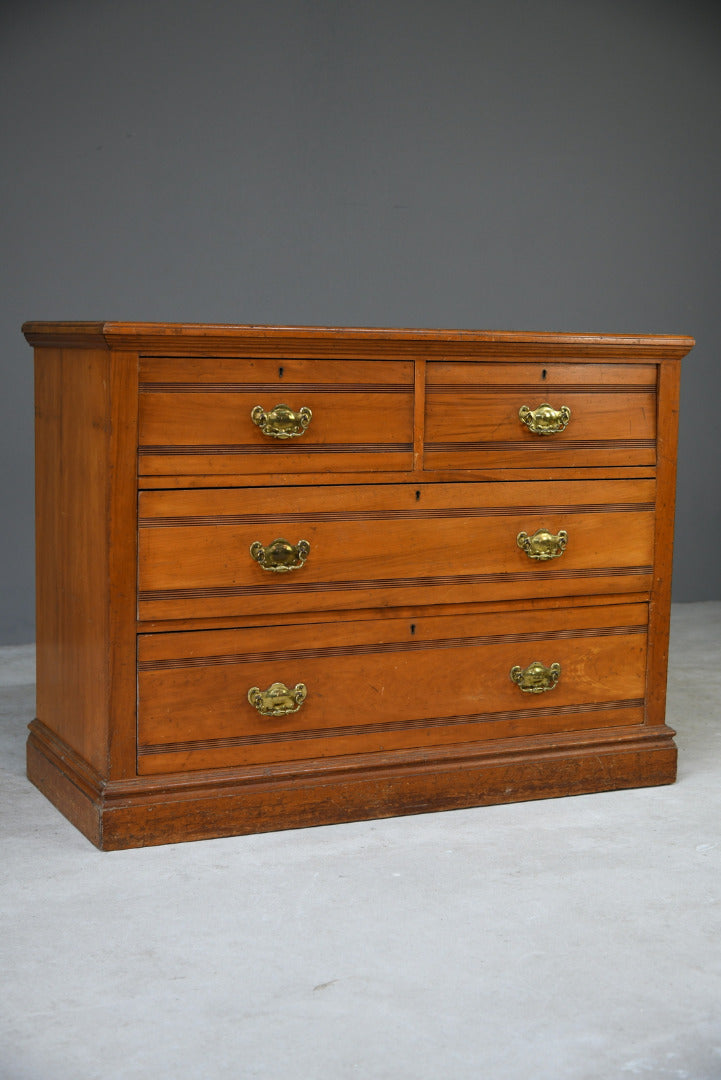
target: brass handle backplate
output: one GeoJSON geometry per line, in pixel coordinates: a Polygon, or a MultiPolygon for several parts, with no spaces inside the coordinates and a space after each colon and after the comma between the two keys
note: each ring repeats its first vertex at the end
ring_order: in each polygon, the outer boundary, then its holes
{"type": "Polygon", "coordinates": [[[296,413],[285,404],[280,404],[267,413],[259,404],[251,410],[251,418],[254,424],[267,436],[279,439],[287,439],[302,436],[307,429],[312,417],[312,410],[304,406],[296,413]]]}
{"type": "Polygon", "coordinates": [[[275,682],[267,690],[263,691],[258,687],[252,687],[248,692],[248,701],[261,715],[278,717],[287,715],[298,711],[307,697],[307,688],[305,684],[299,683],[290,690],[283,682],[275,682]]]}
{"type": "Polygon", "coordinates": [[[288,572],[301,568],[305,563],[310,551],[310,543],[306,540],[299,540],[297,544],[293,545],[283,538],[278,538],[266,547],[257,540],[250,546],[250,554],[264,570],[280,573],[288,572]]]}
{"type": "Polygon", "coordinates": [[[541,693],[553,689],[558,682],[561,672],[561,665],[556,662],[547,667],[537,660],[524,669],[517,665],[510,670],[510,679],[518,685],[523,692],[534,693],[541,693]]]}
{"type": "Polygon", "coordinates": [[[526,405],[521,407],[518,414],[521,421],[531,432],[541,435],[548,435],[564,431],[568,424],[571,417],[571,411],[569,407],[564,405],[558,410],[554,409],[549,403],[542,403],[533,411],[526,405]]]}
{"type": "Polygon", "coordinates": [[[544,529],[538,529],[531,537],[525,532],[520,532],[517,537],[517,544],[531,559],[544,561],[559,557],[564,553],[568,539],[568,534],[564,529],[555,535],[544,529]]]}

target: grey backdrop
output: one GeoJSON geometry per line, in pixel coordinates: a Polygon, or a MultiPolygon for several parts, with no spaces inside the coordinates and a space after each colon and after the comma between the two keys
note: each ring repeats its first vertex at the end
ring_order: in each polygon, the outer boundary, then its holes
{"type": "Polygon", "coordinates": [[[718,344],[721,339],[719,203],[721,199],[721,39],[718,4],[667,0],[155,0],[6,0],[0,9],[4,247],[0,312],[2,493],[0,642],[23,642],[33,638],[32,353],[19,332],[25,319],[133,319],[588,331],[692,333],[699,343],[684,367],[674,599],[721,599],[718,344]]]}

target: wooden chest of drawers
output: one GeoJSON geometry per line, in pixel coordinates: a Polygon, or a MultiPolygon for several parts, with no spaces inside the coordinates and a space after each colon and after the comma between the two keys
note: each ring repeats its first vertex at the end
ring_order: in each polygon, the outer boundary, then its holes
{"type": "Polygon", "coordinates": [[[677,752],[664,718],[680,360],[694,344],[689,337],[332,329],[113,323],[28,323],[23,329],[36,357],[38,711],[28,741],[28,776],[96,845],[108,849],[672,782],[677,752]]]}

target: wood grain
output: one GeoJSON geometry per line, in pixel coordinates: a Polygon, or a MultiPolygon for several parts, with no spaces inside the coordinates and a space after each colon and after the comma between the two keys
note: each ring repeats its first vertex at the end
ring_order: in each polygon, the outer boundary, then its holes
{"type": "Polygon", "coordinates": [[[599,481],[592,489],[594,502],[588,502],[588,486],[580,483],[488,484],[479,506],[477,485],[378,485],[371,487],[260,489],[250,495],[242,490],[141,492],[139,525],[139,617],[207,618],[212,616],[319,610],[389,604],[418,604],[555,595],[633,591],[650,587],[653,546],[655,484],[650,481],[599,481]],[[255,540],[267,545],[281,536],[296,544],[302,538],[311,544],[306,565],[287,574],[264,571],[249,554],[255,540]],[[532,535],[539,528],[569,532],[569,541],[562,557],[544,562],[533,561],[520,549],[515,539],[522,530],[532,535]]]}
{"type": "Polygon", "coordinates": [[[647,709],[647,723],[664,724],[665,716],[670,619],[676,480],[676,464],[680,378],[679,364],[665,362],[659,365],[658,472],[658,485],[656,527],[654,548],[655,552],[654,578],[651,596],[650,611],[651,636],[647,675],[649,690],[647,709]]]}
{"type": "Polygon", "coordinates": [[[671,572],[679,360],[694,345],[690,337],[74,322],[25,324],[24,332],[36,350],[38,654],[38,714],[28,740],[28,776],[93,843],[106,849],[668,782],[675,777],[676,751],[664,717],[671,572]],[[289,445],[267,441],[248,419],[251,407],[281,404],[314,409],[310,432],[289,445]],[[248,555],[251,542],[310,539],[312,553],[301,572],[267,575],[248,555]],[[309,694],[297,714],[262,718],[247,700],[247,689],[275,681],[306,682],[309,694]],[[566,433],[536,438],[518,420],[518,408],[546,400],[573,410],[566,433]],[[516,534],[540,528],[570,534],[562,559],[535,565],[516,545],[516,534]],[[546,694],[524,695],[509,677],[510,667],[537,661],[561,663],[560,683],[546,694]]]}
{"type": "Polygon", "coordinates": [[[108,850],[377,818],[670,783],[676,778],[676,750],[669,727],[641,725],[628,728],[598,729],[557,735],[438,748],[430,758],[426,749],[276,765],[271,774],[266,766],[142,777],[98,786],[93,799],[80,761],[54,739],[48,741],[41,726],[34,728],[29,741],[29,773],[47,795],[98,847],[108,850]]]}
{"type": "Polygon", "coordinates": [[[580,467],[611,465],[631,466],[655,463],[655,435],[656,401],[653,392],[628,394],[599,392],[589,393],[577,392],[531,397],[517,391],[490,393],[485,390],[474,394],[440,393],[428,398],[426,422],[425,465],[428,469],[447,468],[526,467],[533,462],[541,469],[555,466],[580,467]],[[566,404],[571,410],[571,419],[565,431],[547,436],[532,434],[519,419],[519,408],[524,405],[536,409],[548,396],[554,409],[566,404]]]}
{"type": "Polygon", "coordinates": [[[37,358],[35,371],[36,433],[36,585],[37,715],[97,769],[107,770],[110,729],[108,710],[110,687],[108,663],[110,600],[108,585],[109,543],[107,521],[107,495],[110,467],[107,432],[108,386],[108,354],[86,349],[78,356],[67,350],[51,349],[37,358]]]}
{"type": "MultiPolygon", "coordinates": [[[[522,612],[503,617],[427,618],[410,624],[404,620],[344,625],[342,646],[334,624],[158,636],[139,639],[139,771],[172,770],[387,750],[488,738],[515,737],[548,731],[574,730],[599,723],[587,705],[609,705],[618,724],[642,723],[646,643],[646,605],[630,605],[607,610],[596,608],[555,616],[550,627],[522,612]],[[299,712],[280,718],[261,716],[246,700],[251,685],[265,688],[276,681],[307,684],[309,695],[299,712]],[[525,667],[534,660],[562,663],[562,676],[553,692],[525,695],[508,677],[515,663],[525,667]]],[[[604,717],[604,727],[614,723],[610,713],[604,717]]]]}
{"type": "Polygon", "coordinates": [[[186,359],[181,363],[154,359],[143,363],[140,370],[139,446],[141,473],[254,472],[345,470],[351,454],[353,468],[377,471],[411,467],[413,446],[413,366],[407,363],[382,365],[334,361],[317,362],[284,360],[282,364],[267,360],[235,361],[186,359]],[[313,411],[309,429],[296,439],[278,440],[264,434],[251,420],[251,411],[259,404],[268,411],[282,403],[297,411],[304,405],[313,411]]]}
{"type": "Polygon", "coordinates": [[[114,348],[136,350],[142,354],[171,357],[184,356],[280,356],[285,358],[332,357],[391,359],[398,356],[445,357],[454,354],[470,361],[479,359],[538,360],[541,364],[556,359],[570,359],[574,362],[628,363],[630,358],[656,363],[663,359],[681,359],[695,344],[689,336],[650,334],[636,335],[424,329],[292,327],[216,324],[117,322],[27,322],[22,327],[27,340],[34,345],[114,348]]]}
{"type": "Polygon", "coordinates": [[[134,710],[136,539],[136,488],[133,461],[136,438],[136,358],[131,354],[109,355],[98,350],[42,349],[36,357],[36,514],[37,716],[105,776],[134,768],[135,746],[134,710]]]}

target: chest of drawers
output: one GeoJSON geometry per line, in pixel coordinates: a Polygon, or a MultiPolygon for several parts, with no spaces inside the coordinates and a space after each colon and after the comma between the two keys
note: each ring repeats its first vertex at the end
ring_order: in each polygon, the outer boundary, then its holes
{"type": "Polygon", "coordinates": [[[677,752],[664,717],[680,360],[694,344],[688,337],[330,329],[105,322],[25,324],[36,365],[37,713],[28,738],[28,776],[98,847],[110,849],[672,782],[677,752]]]}

